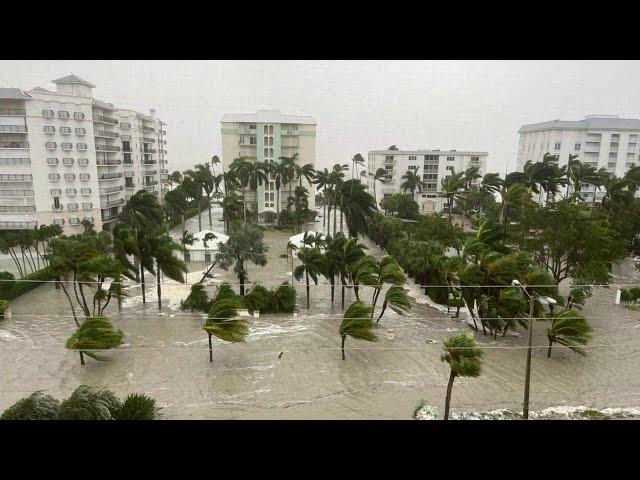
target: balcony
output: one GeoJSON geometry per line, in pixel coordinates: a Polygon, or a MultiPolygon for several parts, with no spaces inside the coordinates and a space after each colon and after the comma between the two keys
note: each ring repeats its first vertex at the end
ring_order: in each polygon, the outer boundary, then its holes
{"type": "Polygon", "coordinates": [[[104,145],[96,144],[95,147],[96,151],[115,152],[120,152],[121,148],[118,146],[104,145]]]}
{"type": "Polygon", "coordinates": [[[63,209],[63,205],[59,204],[60,205],[53,204],[52,207],[52,211],[62,211],[63,209]]]}
{"type": "Polygon", "coordinates": [[[115,186],[106,188],[102,188],[99,190],[99,194],[102,195],[106,195],[124,190],[124,187],[120,185],[121,186],[115,186]]]}
{"type": "Polygon", "coordinates": [[[26,110],[24,109],[0,109],[0,116],[26,116],[26,110]]]}
{"type": "Polygon", "coordinates": [[[0,213],[6,213],[10,214],[19,213],[32,213],[36,211],[36,206],[27,205],[11,206],[0,205],[0,213]]]}
{"type": "Polygon", "coordinates": [[[93,119],[94,123],[101,123],[113,125],[118,125],[118,120],[113,118],[107,117],[106,116],[96,115],[93,119]]]}
{"type": "Polygon", "coordinates": [[[29,143],[27,142],[0,142],[0,148],[3,149],[28,149],[29,147],[29,143]]]}
{"type": "Polygon", "coordinates": [[[150,127],[144,127],[144,126],[140,129],[144,132],[152,133],[155,132],[155,129],[150,127]]]}
{"type": "Polygon", "coordinates": [[[158,152],[154,149],[141,149],[141,152],[144,154],[153,154],[158,152]]]}
{"type": "Polygon", "coordinates": [[[126,200],[122,199],[115,199],[117,200],[113,200],[104,202],[101,201],[100,206],[102,209],[124,204],[126,200]]]}
{"type": "Polygon", "coordinates": [[[24,125],[0,125],[0,133],[27,133],[27,127],[24,125]]]}
{"type": "Polygon", "coordinates": [[[34,197],[34,190],[0,190],[0,197],[34,197]]]}
{"type": "Polygon", "coordinates": [[[144,137],[141,138],[142,143],[155,143],[155,140],[150,138],[144,137]]]}
{"type": "Polygon", "coordinates": [[[12,222],[0,222],[0,230],[26,229],[30,229],[35,228],[39,225],[37,221],[32,221],[16,222],[10,221],[12,222]]]}
{"type": "Polygon", "coordinates": [[[153,165],[158,163],[157,160],[143,160],[142,164],[145,165],[153,165]]]}
{"type": "Polygon", "coordinates": [[[148,181],[143,184],[143,186],[153,186],[158,185],[159,182],[154,180],[155,181],[148,181]]]}
{"type": "Polygon", "coordinates": [[[0,182],[9,182],[13,183],[24,182],[32,182],[32,174],[0,174],[0,182]]]}
{"type": "Polygon", "coordinates": [[[121,165],[122,161],[118,159],[99,159],[95,162],[97,166],[112,166],[121,165]]]}
{"type": "Polygon", "coordinates": [[[0,166],[7,166],[12,165],[10,166],[19,165],[31,165],[31,159],[29,158],[0,158],[0,166]]]}
{"type": "Polygon", "coordinates": [[[111,180],[115,179],[122,178],[123,174],[121,173],[105,173],[103,174],[99,174],[98,176],[98,180],[111,180]]]}
{"type": "Polygon", "coordinates": [[[107,213],[102,212],[102,222],[107,222],[115,220],[119,217],[119,214],[117,213],[111,213],[107,212],[107,213]]]}
{"type": "Polygon", "coordinates": [[[106,131],[102,130],[98,130],[94,132],[94,136],[96,137],[111,138],[119,138],[119,133],[106,131]]]}

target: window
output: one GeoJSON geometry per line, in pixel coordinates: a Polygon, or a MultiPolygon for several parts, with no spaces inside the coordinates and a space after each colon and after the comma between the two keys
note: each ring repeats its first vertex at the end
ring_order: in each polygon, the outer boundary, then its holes
{"type": "Polygon", "coordinates": [[[74,181],[76,177],[74,173],[66,173],[64,176],[65,181],[74,181]]]}
{"type": "Polygon", "coordinates": [[[394,156],[385,156],[385,161],[392,161],[394,160],[394,156]]]}
{"type": "Polygon", "coordinates": [[[64,135],[67,135],[71,133],[71,129],[68,127],[60,127],[60,133],[64,135]]]}
{"type": "Polygon", "coordinates": [[[257,143],[257,138],[254,136],[252,136],[248,139],[250,140],[250,144],[252,145],[256,145],[257,143]]]}
{"type": "Polygon", "coordinates": [[[268,157],[268,152],[269,154],[268,148],[264,148],[264,156],[267,157],[268,157]]]}
{"type": "Polygon", "coordinates": [[[576,142],[574,146],[574,150],[576,151],[580,151],[581,147],[581,143],[580,142],[576,142]]]}
{"type": "Polygon", "coordinates": [[[132,164],[131,154],[129,153],[124,153],[123,156],[123,163],[126,164],[132,164]]]}
{"type": "Polygon", "coordinates": [[[557,151],[561,149],[561,142],[555,142],[554,149],[557,151]]]}
{"type": "Polygon", "coordinates": [[[81,194],[84,195],[90,195],[92,192],[91,188],[82,188],[81,190],[81,194]]]}
{"type": "Polygon", "coordinates": [[[58,210],[62,209],[61,208],[61,206],[60,202],[59,197],[54,197],[53,209],[58,210]]]}
{"type": "Polygon", "coordinates": [[[273,137],[269,137],[269,145],[272,146],[273,146],[273,137]]]}
{"type": "Polygon", "coordinates": [[[59,181],[60,177],[60,175],[56,173],[50,173],[48,177],[50,181],[59,181]]]}
{"type": "Polygon", "coordinates": [[[268,126],[266,125],[264,125],[264,134],[268,134],[268,126]]]}
{"type": "Polygon", "coordinates": [[[77,143],[76,146],[77,149],[81,151],[86,150],[88,148],[86,143],[77,143]]]}
{"type": "Polygon", "coordinates": [[[256,125],[254,124],[250,124],[249,127],[250,130],[254,130],[256,129],[256,125]]]}
{"type": "Polygon", "coordinates": [[[58,117],[62,119],[67,119],[71,116],[70,115],[68,111],[59,111],[58,113],[58,117]]]}
{"type": "Polygon", "coordinates": [[[77,190],[74,188],[67,188],[66,190],[66,194],[69,196],[75,196],[77,194],[77,190]]]}
{"type": "Polygon", "coordinates": [[[75,134],[79,136],[84,136],[86,133],[86,129],[84,128],[75,128],[75,134]]]}
{"type": "Polygon", "coordinates": [[[54,111],[52,110],[43,110],[42,114],[44,118],[45,117],[54,117],[54,111]]]}
{"type": "Polygon", "coordinates": [[[424,157],[424,161],[427,162],[438,162],[439,160],[439,156],[437,155],[425,155],[424,157]]]}
{"type": "Polygon", "coordinates": [[[265,136],[264,139],[264,145],[268,145],[269,143],[269,138],[265,136]]]}
{"type": "Polygon", "coordinates": [[[81,112],[74,112],[74,119],[79,120],[83,120],[85,118],[85,114],[81,112]]]}
{"type": "Polygon", "coordinates": [[[447,161],[454,161],[455,159],[455,157],[453,157],[449,156],[448,158],[447,156],[447,161]]]}
{"type": "Polygon", "coordinates": [[[239,141],[240,144],[244,144],[245,142],[245,138],[244,136],[240,136],[239,141]]]}
{"type": "Polygon", "coordinates": [[[273,132],[273,125],[270,125],[269,128],[269,134],[271,134],[272,136],[273,132]]]}
{"type": "Polygon", "coordinates": [[[273,157],[273,148],[270,148],[269,151],[269,157],[273,157]]]}
{"type": "Polygon", "coordinates": [[[266,191],[264,194],[264,198],[265,202],[269,201],[269,195],[266,191]]]}
{"type": "Polygon", "coordinates": [[[68,208],[69,211],[77,211],[79,207],[77,203],[69,203],[67,208],[68,208]]]}
{"type": "Polygon", "coordinates": [[[82,203],[82,208],[85,210],[90,210],[94,207],[93,206],[91,202],[87,203],[82,203]]]}
{"type": "Polygon", "coordinates": [[[62,194],[62,190],[58,189],[51,189],[50,192],[51,195],[54,196],[58,196],[62,194]]]}
{"type": "Polygon", "coordinates": [[[211,260],[211,254],[209,252],[205,252],[205,260],[206,262],[210,262],[211,260]]]}
{"type": "Polygon", "coordinates": [[[83,173],[79,174],[79,179],[82,181],[86,181],[90,179],[90,174],[88,173],[83,173]]]}
{"type": "Polygon", "coordinates": [[[78,165],[83,166],[87,166],[89,162],[88,158],[78,158],[78,165]]]}
{"type": "Polygon", "coordinates": [[[52,150],[57,148],[57,143],[55,142],[46,142],[45,144],[45,148],[48,149],[52,150]]]}
{"type": "Polygon", "coordinates": [[[54,133],[55,131],[55,127],[53,126],[44,126],[44,132],[47,133],[54,133]]]}
{"type": "Polygon", "coordinates": [[[479,161],[479,157],[475,156],[472,156],[470,160],[471,160],[471,163],[478,163],[479,161]]]}
{"type": "Polygon", "coordinates": [[[416,161],[416,156],[409,156],[409,161],[416,161]]]}
{"type": "Polygon", "coordinates": [[[448,171],[452,171],[454,170],[454,166],[446,166],[446,170],[448,171]]]}
{"type": "Polygon", "coordinates": [[[65,165],[70,166],[74,164],[74,159],[72,158],[63,158],[63,165],[65,165]]]}
{"type": "Polygon", "coordinates": [[[62,143],[61,146],[64,151],[68,151],[72,150],[73,146],[73,144],[71,143],[62,143]]]}
{"type": "Polygon", "coordinates": [[[70,225],[79,225],[80,223],[80,219],[76,217],[71,217],[73,218],[69,218],[69,221],[70,225]]]}
{"type": "Polygon", "coordinates": [[[94,218],[91,216],[87,216],[82,219],[85,220],[86,220],[90,222],[91,223],[95,222],[94,221],[94,218]]]}
{"type": "Polygon", "coordinates": [[[184,254],[184,258],[185,262],[189,262],[190,260],[190,253],[187,252],[184,254]]]}
{"type": "Polygon", "coordinates": [[[64,219],[53,219],[53,224],[58,225],[64,225],[65,221],[64,219]]]}
{"type": "Polygon", "coordinates": [[[409,165],[408,168],[408,170],[416,171],[418,167],[417,165],[409,165]]]}

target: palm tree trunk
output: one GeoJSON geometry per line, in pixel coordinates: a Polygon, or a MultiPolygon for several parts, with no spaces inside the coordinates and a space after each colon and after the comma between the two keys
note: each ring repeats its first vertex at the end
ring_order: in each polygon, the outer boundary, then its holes
{"type": "Polygon", "coordinates": [[[212,222],[211,203],[211,199],[210,195],[207,195],[208,205],[208,211],[209,223],[210,229],[212,226],[212,222]]]}
{"type": "Polygon", "coordinates": [[[85,361],[84,359],[83,352],[81,351],[79,351],[80,361],[81,365],[85,365],[85,361]]]}
{"type": "Polygon", "coordinates": [[[448,420],[449,418],[450,403],[452,391],[453,383],[454,383],[455,375],[453,371],[451,371],[447,387],[445,405],[444,420],[448,420]]]}
{"type": "Polygon", "coordinates": [[[307,303],[307,310],[309,310],[310,306],[310,298],[309,300],[310,294],[310,288],[308,272],[306,272],[306,285],[307,303]]]}
{"type": "Polygon", "coordinates": [[[345,352],[344,347],[345,345],[346,335],[342,335],[341,348],[342,356],[342,360],[345,360],[345,352]]]}
{"type": "Polygon", "coordinates": [[[383,304],[381,313],[380,314],[376,321],[376,324],[378,324],[383,315],[384,314],[387,307],[387,303],[386,300],[383,304]]]}
{"type": "Polygon", "coordinates": [[[201,224],[201,207],[199,199],[197,203],[198,217],[198,221],[199,231],[202,231],[201,224]]]}
{"type": "Polygon", "coordinates": [[[547,355],[549,359],[551,357],[552,347],[552,342],[551,338],[549,338],[548,355],[547,355]]]}
{"type": "Polygon", "coordinates": [[[244,296],[245,292],[244,281],[244,274],[240,273],[239,275],[240,291],[240,295],[243,296],[244,296]]]}
{"type": "Polygon", "coordinates": [[[341,306],[342,310],[344,310],[345,300],[345,288],[344,284],[342,284],[341,289],[341,306]]]}
{"type": "Polygon", "coordinates": [[[145,293],[145,285],[144,268],[141,262],[140,267],[141,285],[143,304],[147,303],[146,302],[145,293]]]}
{"type": "Polygon", "coordinates": [[[335,278],[336,277],[332,276],[331,281],[331,301],[332,305],[333,305],[335,293],[335,278]]]}
{"type": "Polygon", "coordinates": [[[337,201],[333,209],[334,209],[333,228],[334,233],[334,237],[336,234],[336,223],[337,217],[336,213],[337,209],[337,201]]]}
{"type": "Polygon", "coordinates": [[[156,262],[156,267],[157,273],[156,271],[157,279],[157,287],[158,305],[158,309],[161,310],[161,276],[160,267],[157,261],[156,262]]]}

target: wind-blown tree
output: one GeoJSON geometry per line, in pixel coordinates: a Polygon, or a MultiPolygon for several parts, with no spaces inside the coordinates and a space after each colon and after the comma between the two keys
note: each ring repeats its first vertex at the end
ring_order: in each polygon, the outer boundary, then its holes
{"type": "Polygon", "coordinates": [[[198,231],[202,231],[201,219],[202,201],[203,196],[202,191],[202,186],[199,173],[192,170],[186,170],[184,179],[182,183],[181,188],[185,193],[187,197],[191,199],[197,209],[198,217],[198,231]]]}
{"type": "Polygon", "coordinates": [[[164,218],[162,209],[154,195],[144,190],[140,190],[134,194],[124,206],[118,219],[135,230],[138,230],[159,225],[163,222],[164,218]]]}
{"type": "Polygon", "coordinates": [[[306,284],[307,310],[310,308],[310,278],[317,286],[318,280],[318,275],[322,274],[322,254],[318,248],[306,248],[304,247],[297,251],[298,260],[302,263],[296,267],[294,271],[294,276],[299,282],[304,276],[306,284]]]}
{"type": "Polygon", "coordinates": [[[550,327],[546,330],[549,343],[547,355],[550,359],[554,342],[567,347],[576,353],[585,356],[587,351],[579,346],[586,345],[592,338],[592,329],[583,314],[578,311],[569,309],[562,311],[551,316],[552,322],[550,327]]]}
{"type": "Polygon", "coordinates": [[[366,187],[356,180],[349,180],[344,182],[339,187],[340,197],[341,215],[344,211],[348,231],[350,237],[356,237],[361,234],[366,234],[368,231],[368,225],[376,211],[375,199],[366,191],[366,187]]]}
{"type": "Polygon", "coordinates": [[[339,331],[341,338],[341,345],[342,359],[345,360],[345,341],[348,336],[358,340],[372,341],[373,342],[377,341],[377,336],[373,331],[374,325],[371,316],[372,307],[361,301],[354,301],[345,312],[343,318],[339,331]]]}
{"type": "Polygon", "coordinates": [[[424,185],[418,173],[419,167],[414,170],[407,170],[405,174],[402,177],[403,183],[399,186],[403,192],[410,191],[412,196],[415,196],[415,191],[421,192],[424,185]]]}
{"type": "Polygon", "coordinates": [[[524,184],[520,183],[509,184],[509,174],[505,180],[500,193],[502,201],[502,213],[503,235],[503,245],[507,237],[507,228],[509,221],[511,212],[515,210],[521,209],[525,202],[526,198],[530,196],[524,184]]]}
{"type": "Polygon", "coordinates": [[[240,294],[244,296],[246,282],[248,273],[246,269],[247,261],[260,266],[266,265],[267,261],[266,252],[268,251],[268,247],[263,240],[264,235],[262,230],[256,226],[236,221],[230,224],[229,231],[229,238],[227,242],[220,245],[218,251],[215,256],[215,261],[222,269],[227,270],[232,266],[238,278],[240,286],[240,294]]]}
{"type": "Polygon", "coordinates": [[[217,301],[212,305],[207,319],[203,328],[207,332],[208,336],[209,352],[210,362],[213,362],[212,335],[224,341],[235,343],[245,342],[248,331],[248,320],[238,317],[238,310],[244,308],[243,304],[239,299],[231,298],[224,298],[217,301]]]}
{"type": "Polygon", "coordinates": [[[314,168],[313,164],[308,163],[303,165],[296,164],[294,166],[295,175],[299,182],[299,187],[303,187],[302,180],[305,179],[310,185],[314,182],[316,172],[314,168]]]}
{"type": "Polygon", "coordinates": [[[115,348],[122,344],[122,339],[124,335],[122,331],[114,328],[110,321],[104,317],[89,317],[81,324],[73,335],[66,341],[66,349],[75,350],[79,352],[81,365],[85,365],[84,354],[94,359],[100,361],[106,360],[107,358],[95,352],[95,350],[105,350],[115,348]]]}
{"type": "MultiPolygon", "coordinates": [[[[385,183],[386,183],[386,175],[387,177],[386,170],[383,168],[378,168],[374,173],[370,173],[371,178],[372,176],[373,184],[373,195],[374,199],[377,199],[376,186],[378,182],[385,183]]],[[[378,209],[378,205],[376,203],[376,209],[378,209]]]]}
{"type": "Polygon", "coordinates": [[[158,302],[158,309],[161,309],[162,292],[161,289],[161,273],[173,280],[182,283],[185,281],[184,273],[187,271],[186,263],[175,255],[176,252],[185,252],[185,247],[174,241],[172,237],[162,231],[162,227],[157,227],[149,232],[144,232],[139,236],[142,244],[140,251],[142,255],[141,268],[146,268],[151,274],[155,274],[156,278],[158,302]]]}
{"type": "Polygon", "coordinates": [[[459,248],[458,243],[455,239],[455,230],[453,225],[452,212],[453,202],[462,198],[462,190],[464,189],[465,181],[465,171],[456,172],[452,170],[451,175],[447,176],[441,180],[441,191],[440,196],[447,200],[448,208],[448,214],[452,233],[452,237],[455,243],[455,247],[459,254],[459,248]]]}
{"type": "Polygon", "coordinates": [[[185,232],[185,218],[188,209],[187,196],[185,192],[180,188],[176,188],[166,193],[164,197],[164,203],[167,211],[172,219],[180,219],[182,228],[182,232],[185,232]]]}
{"type": "Polygon", "coordinates": [[[195,165],[195,169],[196,179],[200,184],[205,193],[207,200],[208,215],[210,228],[212,225],[212,220],[211,205],[212,195],[217,189],[221,181],[222,176],[217,182],[208,163],[195,165]]]}
{"type": "Polygon", "coordinates": [[[371,303],[372,307],[372,319],[374,314],[378,299],[381,291],[385,284],[401,286],[406,282],[405,274],[394,258],[390,256],[386,256],[381,259],[368,255],[360,261],[360,266],[357,273],[357,282],[361,284],[373,287],[372,299],[371,303]]]}
{"type": "Polygon", "coordinates": [[[376,326],[388,308],[389,308],[400,315],[406,315],[411,309],[411,304],[406,290],[401,286],[394,285],[387,289],[384,297],[381,311],[376,320],[376,326]]]}
{"type": "Polygon", "coordinates": [[[365,256],[365,252],[368,248],[363,244],[358,242],[357,237],[350,237],[344,242],[343,246],[342,257],[339,262],[342,269],[341,274],[341,282],[342,286],[341,291],[341,301],[342,309],[344,309],[344,301],[345,287],[348,281],[350,282],[353,288],[357,300],[359,300],[357,275],[360,262],[365,256]]]}
{"type": "Polygon", "coordinates": [[[358,165],[364,167],[365,162],[364,159],[360,153],[356,153],[352,159],[352,179],[356,179],[358,175],[358,165]]]}
{"type": "Polygon", "coordinates": [[[295,154],[289,157],[285,156],[278,157],[281,163],[282,173],[282,182],[283,188],[287,183],[289,186],[289,194],[287,200],[293,197],[293,181],[296,175],[296,170],[298,155],[296,152],[295,154]]]}
{"type": "MultiPolygon", "coordinates": [[[[483,199],[485,195],[493,195],[498,192],[499,192],[503,182],[498,173],[486,173],[483,177],[479,187],[479,191],[482,195],[481,198],[483,199]]],[[[479,216],[481,220],[484,207],[484,201],[482,199],[479,206],[479,216]]]]}
{"type": "MultiPolygon", "coordinates": [[[[326,225],[327,217],[327,206],[330,201],[329,192],[329,188],[331,180],[330,175],[329,169],[325,168],[321,171],[317,171],[313,182],[316,186],[317,190],[322,190],[324,194],[323,209],[323,229],[326,225]]],[[[330,210],[329,213],[330,216],[330,210]]]]}
{"type": "MultiPolygon", "coordinates": [[[[336,226],[337,211],[339,206],[341,206],[341,187],[344,182],[345,172],[348,168],[348,165],[334,164],[330,175],[331,181],[330,197],[334,212],[333,220],[334,234],[335,235],[337,231],[336,226]]],[[[342,229],[342,217],[343,213],[341,208],[341,231],[342,229]]]]}
{"type": "Polygon", "coordinates": [[[456,377],[470,377],[474,378],[479,376],[481,372],[481,359],[484,353],[483,351],[475,347],[475,342],[473,338],[462,333],[453,336],[444,341],[443,351],[445,352],[441,355],[441,360],[449,364],[450,368],[450,374],[446,392],[444,420],[449,420],[450,403],[453,385],[456,377]]]}

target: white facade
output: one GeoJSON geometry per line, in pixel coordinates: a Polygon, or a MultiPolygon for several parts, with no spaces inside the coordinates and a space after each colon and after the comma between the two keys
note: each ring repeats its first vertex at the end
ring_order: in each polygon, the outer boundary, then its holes
{"type": "MultiPolygon", "coordinates": [[[[263,162],[267,160],[277,161],[281,156],[290,157],[297,153],[297,163],[301,165],[310,164],[315,166],[316,150],[316,122],[312,117],[285,115],[276,110],[260,110],[253,114],[225,114],[221,121],[222,153],[222,162],[225,172],[235,158],[244,157],[251,161],[263,162]]],[[[245,200],[248,209],[256,211],[265,219],[277,212],[277,193],[274,180],[270,178],[268,184],[259,186],[257,191],[246,189],[245,200]]],[[[315,186],[303,179],[302,184],[309,192],[309,208],[313,210],[315,206],[315,186]]],[[[280,212],[286,208],[290,184],[281,186],[280,199],[280,212]]],[[[291,185],[292,192],[300,182],[296,178],[291,185]]]]}
{"type": "Polygon", "coordinates": [[[23,92],[18,89],[0,89],[0,229],[32,228],[45,224],[61,224],[67,234],[81,233],[81,220],[88,219],[96,224],[96,230],[115,219],[126,201],[135,191],[144,188],[162,197],[160,185],[161,175],[166,174],[166,146],[164,123],[154,117],[127,110],[120,110],[110,104],[94,99],[92,93],[93,85],[74,75],[52,81],[57,87],[55,92],[39,88],[23,92]]]}
{"type": "MultiPolygon", "coordinates": [[[[604,167],[612,174],[621,177],[632,167],[638,165],[638,140],[640,136],[640,119],[626,119],[610,115],[594,115],[578,121],[564,121],[556,120],[534,124],[528,124],[520,127],[516,171],[522,171],[524,164],[530,160],[534,162],[541,161],[545,153],[557,156],[560,166],[566,165],[570,155],[577,155],[577,159],[598,169],[604,167]]],[[[595,193],[595,188],[591,185],[584,184],[581,188],[582,197],[587,201],[594,199],[599,202],[604,194],[603,190],[595,193]]]]}
{"type": "Polygon", "coordinates": [[[443,210],[447,200],[439,196],[441,190],[441,180],[450,175],[452,171],[459,172],[474,166],[478,167],[480,176],[486,173],[487,152],[463,151],[417,150],[413,151],[387,150],[380,150],[368,152],[368,189],[371,194],[375,194],[378,205],[384,196],[391,195],[395,193],[411,193],[402,191],[403,175],[409,170],[417,171],[424,185],[421,191],[415,190],[414,195],[415,200],[418,204],[420,213],[425,214],[436,213],[443,210]],[[374,189],[373,175],[380,167],[387,171],[386,183],[377,181],[374,189]]]}

